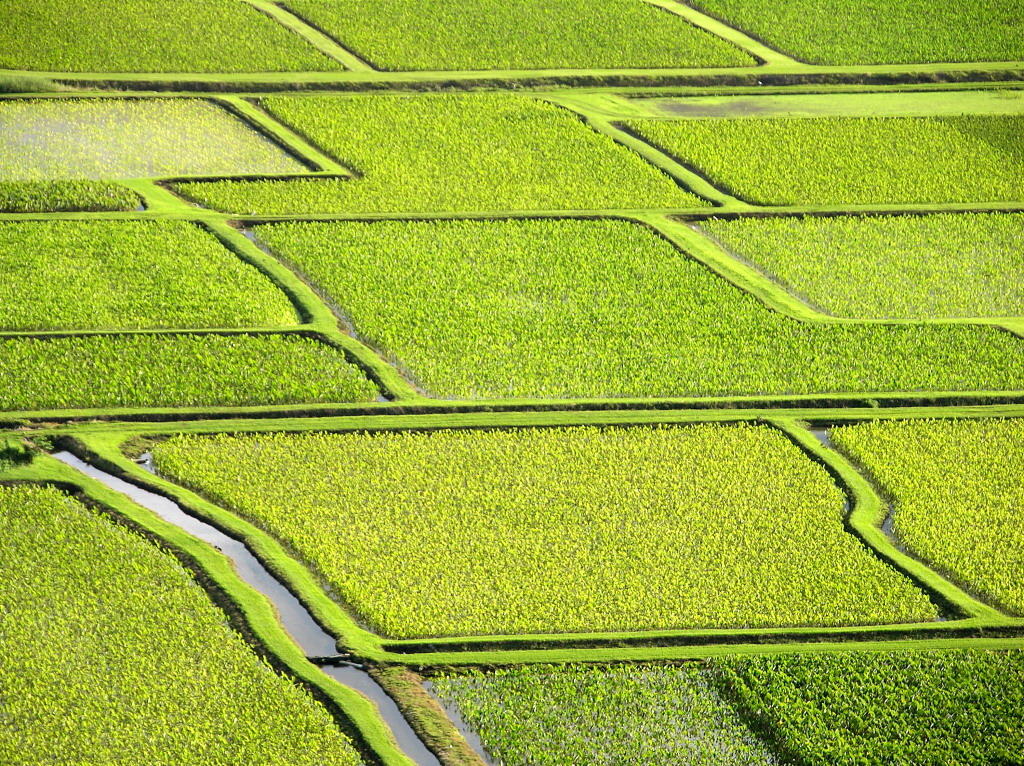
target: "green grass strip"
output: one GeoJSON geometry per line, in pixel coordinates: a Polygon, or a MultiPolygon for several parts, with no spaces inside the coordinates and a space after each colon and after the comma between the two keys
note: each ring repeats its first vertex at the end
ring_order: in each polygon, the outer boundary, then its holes
{"type": "Polygon", "coordinates": [[[339,318],[311,286],[276,258],[266,253],[242,232],[225,221],[213,216],[203,222],[227,247],[265,272],[274,282],[280,286],[299,307],[306,322],[319,333],[342,349],[396,400],[421,398],[417,390],[390,365],[374,352],[351,335],[342,331],[339,325],[339,318]]]}
{"type": "Polygon", "coordinates": [[[837,451],[822,444],[808,429],[789,419],[774,419],[773,423],[783,430],[809,454],[821,461],[838,475],[852,496],[853,506],[849,516],[849,524],[865,543],[900,570],[905,572],[968,616],[981,618],[995,625],[1013,623],[1013,619],[991,606],[976,599],[917,559],[898,549],[880,528],[888,510],[887,505],[865,477],[837,451]]]}

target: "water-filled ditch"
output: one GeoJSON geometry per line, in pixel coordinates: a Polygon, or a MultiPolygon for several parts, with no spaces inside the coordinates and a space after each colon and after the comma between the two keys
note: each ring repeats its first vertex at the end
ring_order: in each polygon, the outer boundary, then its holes
{"type": "MultiPolygon", "coordinates": [[[[276,610],[281,624],[308,657],[320,658],[338,655],[335,639],[320,626],[302,604],[249,550],[244,543],[229,536],[215,527],[189,514],[173,500],[135,485],[97,468],[68,452],[57,452],[54,457],[120,493],[195,537],[213,546],[231,560],[240,578],[268,598],[276,610]]],[[[440,766],[439,760],[424,744],[401,713],[396,703],[364,669],[351,662],[332,665],[320,665],[323,672],[340,683],[362,694],[374,703],[402,751],[419,766],[440,766]]],[[[143,466],[152,471],[149,461],[141,461],[143,466]]]]}

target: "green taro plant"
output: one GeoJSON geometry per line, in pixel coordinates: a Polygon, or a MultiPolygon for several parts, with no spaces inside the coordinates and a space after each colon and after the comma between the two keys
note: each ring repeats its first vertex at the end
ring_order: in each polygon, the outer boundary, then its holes
{"type": "Polygon", "coordinates": [[[41,485],[0,486],[0,529],[5,543],[0,548],[0,611],[4,616],[0,639],[0,678],[4,699],[4,724],[0,729],[0,761],[7,764],[70,763],[186,763],[206,766],[233,763],[357,766],[362,760],[326,710],[304,689],[277,673],[228,624],[225,616],[190,575],[170,554],[56,489],[41,485]]]}
{"type": "Polygon", "coordinates": [[[139,335],[0,339],[0,367],[4,372],[4,384],[0,391],[0,411],[128,407],[258,405],[301,402],[373,401],[378,391],[339,350],[315,340],[295,335],[139,335]]]}
{"type": "Polygon", "coordinates": [[[4,23],[0,30],[0,67],[55,72],[249,72],[334,70],[342,67],[248,4],[234,0],[91,0],[86,4],[71,0],[48,0],[44,4],[30,0],[4,0],[4,23]]]}
{"type": "Polygon", "coordinates": [[[176,188],[205,205],[237,213],[300,214],[342,212],[439,211],[697,206],[707,204],[680,189],[672,180],[606,136],[590,130],[572,113],[542,101],[511,94],[488,93],[467,95],[370,95],[267,98],[264,103],[276,115],[360,174],[357,179],[321,179],[201,182],[181,184],[176,188]]]}
{"type": "Polygon", "coordinates": [[[140,204],[140,198],[127,188],[114,183],[79,180],[60,181],[34,181],[30,182],[0,181],[0,212],[21,213],[75,211],[111,211],[132,210],[140,204]]]}
{"type": "Polygon", "coordinates": [[[728,43],[659,8],[628,0],[604,0],[598,4],[579,0],[558,0],[541,4],[519,1],[476,0],[455,4],[437,0],[372,0],[291,0],[288,5],[383,69],[467,70],[504,69],[690,67],[741,66],[754,64],[750,56],[728,43]]]}
{"type": "Polygon", "coordinates": [[[895,766],[968,766],[1017,763],[1024,748],[1024,654],[1020,651],[935,650],[923,651],[789,654],[780,656],[739,656],[712,660],[710,664],[722,674],[728,697],[736,701],[740,713],[761,730],[769,732],[775,746],[793,762],[813,766],[834,766],[838,764],[883,764],[895,766]]]}
{"type": "Polygon", "coordinates": [[[298,324],[298,317],[289,299],[262,274],[223,247],[212,234],[193,224],[177,221],[37,221],[0,224],[0,328],[10,330],[92,329],[175,327],[251,327],[298,324]]]}
{"type": "Polygon", "coordinates": [[[289,434],[177,436],[158,444],[153,452],[158,470],[258,524],[309,563],[341,598],[381,633],[396,637],[662,629],[696,627],[746,627],[911,622],[936,618],[935,606],[903,576],[880,561],[843,527],[844,495],[827,474],[776,429],[750,426],[697,426],[685,428],[568,428],[418,433],[289,434]]]}
{"type": "Polygon", "coordinates": [[[870,64],[948,62],[1015,61],[1024,60],[1024,25],[1016,0],[851,0],[823,5],[812,0],[791,0],[781,3],[764,0],[698,0],[694,5],[805,61],[824,64],[870,64]]]}
{"type": "Polygon", "coordinates": [[[967,326],[899,326],[808,323],[782,316],[717,276],[639,224],[605,220],[506,220],[482,221],[284,223],[255,227],[259,238],[310,277],[349,318],[357,333],[407,371],[422,387],[436,396],[485,399],[509,398],[644,397],[880,391],[1020,389],[1024,384],[1019,340],[994,328],[967,326]]]}
{"type": "Polygon", "coordinates": [[[480,738],[488,753],[499,763],[556,766],[579,763],[607,766],[623,764],[687,764],[693,766],[766,766],[781,763],[752,732],[717,690],[713,673],[699,664],[677,665],[622,664],[609,666],[579,665],[562,666],[532,665],[488,671],[449,672],[429,678],[433,690],[444,703],[454,708],[480,738]]]}

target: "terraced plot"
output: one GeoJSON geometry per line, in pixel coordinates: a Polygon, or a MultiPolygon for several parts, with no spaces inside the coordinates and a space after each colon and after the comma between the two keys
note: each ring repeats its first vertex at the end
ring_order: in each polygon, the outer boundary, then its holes
{"type": "Polygon", "coordinates": [[[644,120],[628,122],[632,129],[711,178],[712,182],[744,200],[767,205],[800,204],[940,203],[1015,201],[1024,199],[1024,117],[1016,114],[948,117],[878,117],[644,120]]]}
{"type": "Polygon", "coordinates": [[[140,199],[128,189],[113,183],[90,181],[30,182],[16,182],[0,181],[0,212],[22,213],[76,211],[109,211],[132,210],[140,204],[140,199]]]}
{"type": "Polygon", "coordinates": [[[1021,529],[1021,509],[1024,504],[1024,489],[1020,481],[1019,459],[1024,450],[1024,423],[1018,419],[969,421],[963,420],[875,422],[833,429],[834,440],[868,470],[894,499],[894,532],[909,549],[974,590],[1020,614],[1024,612],[1024,588],[1019,577],[1024,558],[1024,533],[1021,529]]]}
{"type": "Polygon", "coordinates": [[[41,221],[17,223],[0,223],[0,329],[19,330],[244,327],[297,325],[297,314],[287,297],[262,274],[224,248],[214,236],[194,224],[177,221],[155,222],[131,221],[41,221]]]}
{"type": "Polygon", "coordinates": [[[1021,766],[1024,749],[1024,543],[1020,460],[1024,444],[1024,25],[1021,0],[791,0],[463,0],[0,0],[0,764],[522,766],[1021,766]]]}
{"type": "Polygon", "coordinates": [[[784,4],[762,0],[699,0],[693,4],[806,61],[827,64],[874,64],[897,63],[1007,61],[1024,61],[1024,25],[1016,0],[954,0],[938,3],[931,0],[849,0],[845,2],[822,4],[813,0],[788,0],[784,4]]]}
{"type": "Polygon", "coordinates": [[[220,107],[198,99],[56,99],[0,102],[0,181],[35,181],[55,179],[103,179],[189,175],[304,172],[307,168],[220,107]]]}
{"type": "Polygon", "coordinates": [[[0,68],[64,72],[247,72],[337,70],[341,66],[250,6],[236,0],[91,0],[85,4],[71,0],[4,0],[4,23],[0,30],[0,68]]]}
{"type": "Polygon", "coordinates": [[[642,226],[618,221],[507,220],[482,222],[462,221],[345,223],[285,223],[256,227],[258,236],[310,277],[350,319],[357,332],[408,371],[427,391],[437,396],[469,398],[656,397],[695,395],[788,394],[831,392],[1024,389],[1020,342],[1007,333],[986,327],[805,324],[778,314],[692,260],[642,226]]]}
{"type": "Polygon", "coordinates": [[[698,664],[671,666],[621,664],[612,666],[562,666],[536,665],[482,672],[447,673],[430,679],[440,699],[455,708],[480,737],[489,754],[500,763],[558,765],[583,763],[606,766],[617,764],[686,764],[690,766],[769,766],[780,762],[765,744],[754,735],[718,691],[710,671],[698,664]]]}
{"type": "Polygon", "coordinates": [[[396,70],[421,69],[431,70],[534,69],[595,67],[628,67],[742,66],[754,64],[753,59],[732,45],[663,10],[629,0],[603,0],[600,4],[579,0],[557,0],[541,4],[519,0],[508,2],[477,0],[455,4],[438,0],[372,0],[290,0],[288,6],[327,31],[382,69],[396,70]]]}
{"type": "Polygon", "coordinates": [[[274,335],[263,336],[111,335],[0,340],[0,365],[4,372],[4,384],[0,391],[0,411],[119,407],[207,406],[329,401],[368,401],[376,398],[377,390],[356,367],[348,364],[340,350],[300,336],[274,335]]]}
{"type": "Polygon", "coordinates": [[[843,495],[826,473],[777,431],[762,427],[697,426],[690,428],[597,429],[593,428],[420,433],[175,436],[153,450],[158,469],[262,526],[309,562],[355,611],[386,635],[397,637],[703,627],[878,623],[934,619],[935,607],[909,581],[885,565],[843,529],[843,495]],[[296,486],[302,486],[301,512],[296,512],[296,486]]]}
{"type": "Polygon", "coordinates": [[[513,210],[643,207],[687,207],[705,205],[640,158],[584,126],[575,115],[549,104],[510,94],[448,95],[390,95],[304,97],[270,97],[263,102],[277,115],[361,175],[355,180],[227,181],[179,184],[182,192],[208,206],[237,213],[300,214],[343,212],[513,210]]]}
{"type": "Polygon", "coordinates": [[[286,762],[292,764],[355,766],[362,761],[325,708],[292,681],[278,674],[233,630],[192,577],[171,555],[52,487],[0,485],[0,528],[5,542],[0,548],[0,608],[5,616],[0,636],[0,684],[4,698],[4,726],[0,728],[0,760],[8,764],[123,762],[213,764],[286,762]]]}
{"type": "Polygon", "coordinates": [[[455,707],[478,734],[488,751],[503,763],[563,766],[568,764],[681,763],[700,765],[800,763],[815,766],[843,764],[893,764],[899,766],[967,766],[1014,763],[1024,743],[1018,722],[1024,710],[1024,653],[955,650],[922,652],[856,653],[721,657],[687,665],[531,666],[485,671],[447,672],[430,679],[441,699],[455,707]],[[767,742],[751,731],[751,724],[767,742]]]}
{"type": "Polygon", "coordinates": [[[836,316],[913,319],[933,317],[1024,316],[1024,214],[990,214],[956,215],[939,214],[926,216],[773,218],[769,219],[708,220],[699,225],[733,252],[766,271],[813,304],[836,316]]]}

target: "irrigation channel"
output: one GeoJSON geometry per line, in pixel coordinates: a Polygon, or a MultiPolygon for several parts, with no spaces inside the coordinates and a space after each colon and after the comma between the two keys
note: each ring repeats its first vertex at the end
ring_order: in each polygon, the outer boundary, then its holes
{"type": "MultiPolygon", "coordinates": [[[[441,766],[439,760],[425,745],[402,714],[395,702],[365,670],[352,663],[324,665],[319,660],[338,655],[335,639],[321,627],[297,598],[277,579],[273,576],[242,542],[227,535],[215,527],[191,515],[171,499],[147,490],[96,468],[69,452],[63,451],[52,455],[57,459],[122,494],[193,536],[216,548],[231,560],[237,573],[242,580],[268,598],[275,608],[282,626],[310,659],[325,673],[340,683],[357,691],[374,703],[402,751],[419,766],[441,766]]],[[[151,464],[147,461],[141,464],[152,471],[151,464]]]]}

